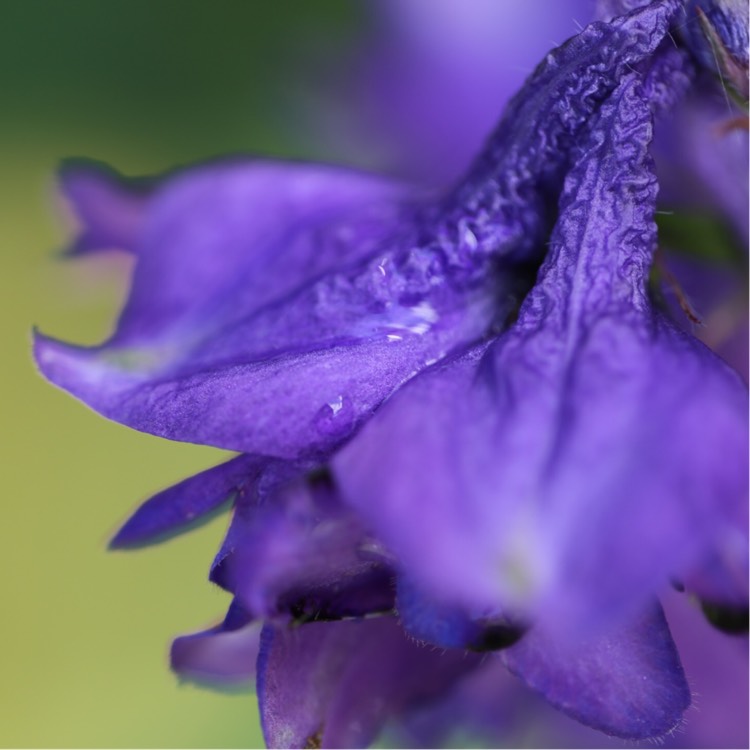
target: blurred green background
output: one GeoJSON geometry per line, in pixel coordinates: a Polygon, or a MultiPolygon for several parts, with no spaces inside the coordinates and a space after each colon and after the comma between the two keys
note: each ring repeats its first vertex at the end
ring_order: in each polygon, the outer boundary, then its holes
{"type": "Polygon", "coordinates": [[[301,113],[314,107],[323,69],[356,42],[358,7],[350,2],[268,0],[5,0],[0,3],[0,165],[2,228],[2,452],[3,513],[0,528],[3,615],[0,621],[0,745],[27,747],[253,747],[262,743],[252,694],[216,694],[176,682],[167,665],[168,644],[174,635],[202,628],[222,616],[229,597],[206,581],[208,567],[225,529],[226,517],[167,545],[132,553],[106,553],[106,540],[138,502],[159,489],[222,459],[220,451],[158,440],[105,421],[37,376],[30,357],[30,327],[76,342],[93,343],[106,336],[127,285],[127,265],[122,257],[62,263],[54,254],[70,235],[54,197],[54,169],[63,156],[86,156],[105,161],[126,174],[148,174],[224,152],[245,151],[314,158],[328,156],[301,113]]]}

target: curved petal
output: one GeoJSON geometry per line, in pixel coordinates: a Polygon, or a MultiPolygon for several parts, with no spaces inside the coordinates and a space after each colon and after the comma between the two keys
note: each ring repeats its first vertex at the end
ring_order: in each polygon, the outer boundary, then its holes
{"type": "Polygon", "coordinates": [[[247,484],[257,477],[269,460],[261,457],[242,455],[187,479],[161,492],[144,502],[115,535],[109,544],[111,549],[131,548],[156,543],[175,534],[183,533],[208,520],[207,516],[229,501],[247,484]]]}
{"type": "Polygon", "coordinates": [[[282,748],[325,747],[365,747],[374,740],[387,719],[414,705],[437,697],[463,675],[473,670],[479,663],[479,658],[459,652],[442,652],[419,646],[407,638],[393,618],[380,617],[374,619],[333,623],[312,623],[293,628],[264,628],[258,665],[258,692],[264,736],[269,747],[282,748]]]}
{"type": "Polygon", "coordinates": [[[193,681],[210,686],[224,687],[233,686],[249,682],[254,678],[260,638],[261,624],[253,621],[241,607],[233,602],[225,619],[220,625],[201,632],[179,637],[173,641],[170,651],[170,662],[172,670],[182,679],[193,681]]]}
{"type": "Polygon", "coordinates": [[[483,617],[479,614],[469,612],[461,607],[434,600],[427,596],[404,575],[398,577],[396,607],[401,625],[414,639],[444,648],[455,648],[478,652],[497,651],[508,648],[522,638],[526,630],[525,626],[502,617],[483,617]]]}
{"type": "MultiPolygon", "coordinates": [[[[441,183],[457,178],[495,125],[505,105],[550,46],[564,41],[576,31],[576,24],[588,21],[592,4],[587,0],[566,0],[552,4],[544,0],[471,0],[459,4],[451,0],[386,0],[367,6],[373,32],[344,94],[361,104],[354,109],[356,158],[376,143],[395,153],[394,164],[397,169],[414,171],[441,183]],[[356,136],[367,136],[366,144],[356,136]]],[[[352,138],[351,127],[346,131],[344,148],[352,138]]]]}
{"type": "Polygon", "coordinates": [[[502,657],[509,669],[556,707],[583,723],[608,734],[630,739],[643,739],[659,737],[671,733],[679,724],[691,701],[691,694],[661,607],[657,604],[629,625],[573,645],[548,636],[542,629],[534,628],[516,645],[504,652],[502,657]]]}
{"type": "Polygon", "coordinates": [[[81,227],[78,235],[66,252],[70,255],[82,255],[103,250],[115,249],[136,252],[148,209],[148,202],[153,189],[151,181],[124,178],[109,167],[90,160],[72,159],[64,162],[59,169],[59,180],[62,193],[69,203],[81,227]]]}

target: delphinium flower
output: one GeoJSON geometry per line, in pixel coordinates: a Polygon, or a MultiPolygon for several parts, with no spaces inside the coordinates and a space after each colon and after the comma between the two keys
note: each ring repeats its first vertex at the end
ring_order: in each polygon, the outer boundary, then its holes
{"type": "Polygon", "coordinates": [[[157,495],[142,506],[112,541],[119,548],[144,545],[181,530],[231,498],[234,515],[209,577],[234,596],[223,624],[173,643],[172,666],[185,677],[233,681],[256,675],[262,722],[269,746],[366,746],[389,722],[406,726],[420,712],[436,710],[473,679],[505,668],[563,713],[603,733],[626,739],[661,738],[678,727],[692,696],[657,597],[675,581],[715,607],[746,605],[747,388],[737,373],[652,303],[648,281],[656,244],[656,178],[650,150],[656,122],[689,91],[703,55],[684,27],[689,3],[659,0],[594,24],[551,52],[515,96],[481,154],[454,188],[436,195],[342,168],[246,159],[203,165],[148,184],[131,183],[93,164],[71,163],[62,172],[63,188],[85,226],[72,252],[123,247],[138,257],[130,295],[111,339],[94,348],[74,347],[37,334],[35,356],[44,375],[109,418],[160,436],[232,449],[241,455],[157,495]]]}

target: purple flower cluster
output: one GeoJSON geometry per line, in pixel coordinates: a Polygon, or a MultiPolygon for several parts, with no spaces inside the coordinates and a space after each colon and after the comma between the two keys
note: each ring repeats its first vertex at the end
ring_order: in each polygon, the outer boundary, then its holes
{"type": "Polygon", "coordinates": [[[679,726],[692,696],[658,598],[676,582],[720,618],[747,607],[748,393],[742,377],[655,302],[649,280],[657,246],[654,130],[718,74],[740,86],[747,69],[747,37],[741,2],[601,2],[601,19],[548,54],[506,108],[502,120],[465,176],[449,190],[428,191],[344,168],[239,158],[191,168],[152,182],[129,181],[93,163],[71,162],[62,170],[61,183],[83,226],[72,253],[123,248],[137,257],[130,295],[111,338],[95,348],[76,347],[36,334],[35,355],[43,375],[110,419],[161,437],[237,450],[239,456],[160,493],[142,505],[111,542],[115,548],[138,547],[181,531],[231,500],[233,519],[209,577],[234,596],[225,620],[214,629],[175,640],[172,667],[187,678],[234,682],[256,676],[264,734],[270,747],[361,746],[371,743],[384,727],[451,704],[458,720],[471,721],[472,692],[456,697],[474,679],[491,691],[505,668],[560,711],[606,734],[629,739],[661,738],[679,726]]]}

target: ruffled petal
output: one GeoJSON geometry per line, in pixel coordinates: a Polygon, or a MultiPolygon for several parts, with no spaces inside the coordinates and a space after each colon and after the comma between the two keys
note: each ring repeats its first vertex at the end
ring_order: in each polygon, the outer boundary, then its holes
{"type": "Polygon", "coordinates": [[[261,624],[252,621],[248,614],[235,602],[231,607],[224,621],[219,625],[204,631],[176,638],[171,645],[170,662],[172,670],[182,679],[217,687],[231,687],[249,683],[255,676],[261,629],[261,624]]]}
{"type": "Polygon", "coordinates": [[[66,252],[70,255],[82,255],[103,250],[118,249],[136,253],[147,212],[147,204],[153,187],[149,181],[126,179],[108,167],[93,161],[76,159],[66,161],[61,167],[59,173],[60,187],[80,224],[79,233],[66,252]]]}
{"type": "Polygon", "coordinates": [[[451,198],[456,207],[449,207],[448,219],[461,225],[461,217],[467,217],[471,235],[480,246],[506,245],[504,253],[520,258],[537,257],[546,246],[550,219],[554,216],[561,183],[570,165],[571,149],[585,132],[598,109],[629,71],[641,65],[662,43],[681,4],[672,0],[657,0],[629,15],[614,19],[608,23],[592,23],[577,35],[549,53],[509,104],[499,125],[467,176],[458,186],[451,198]]]}
{"type": "Polygon", "coordinates": [[[109,548],[116,549],[138,547],[159,542],[176,534],[183,533],[210,519],[212,513],[234,499],[235,495],[258,476],[269,460],[261,457],[242,455],[187,479],[159,493],[142,504],[111,540],[109,548]]]}
{"type": "Polygon", "coordinates": [[[394,618],[380,617],[375,619],[325,623],[313,623],[291,628],[264,627],[258,664],[258,692],[263,730],[267,745],[277,748],[332,747],[365,747],[374,740],[385,722],[410,707],[438,696],[479,664],[479,658],[459,652],[443,652],[419,646],[405,636],[394,618]]]}
{"type": "Polygon", "coordinates": [[[659,737],[672,732],[680,723],[691,702],[691,694],[675,647],[660,606],[656,605],[630,625],[574,645],[562,643],[544,633],[543,629],[533,629],[516,645],[504,652],[502,657],[509,669],[556,707],[581,722],[605,733],[629,739],[643,739],[659,737]]]}

